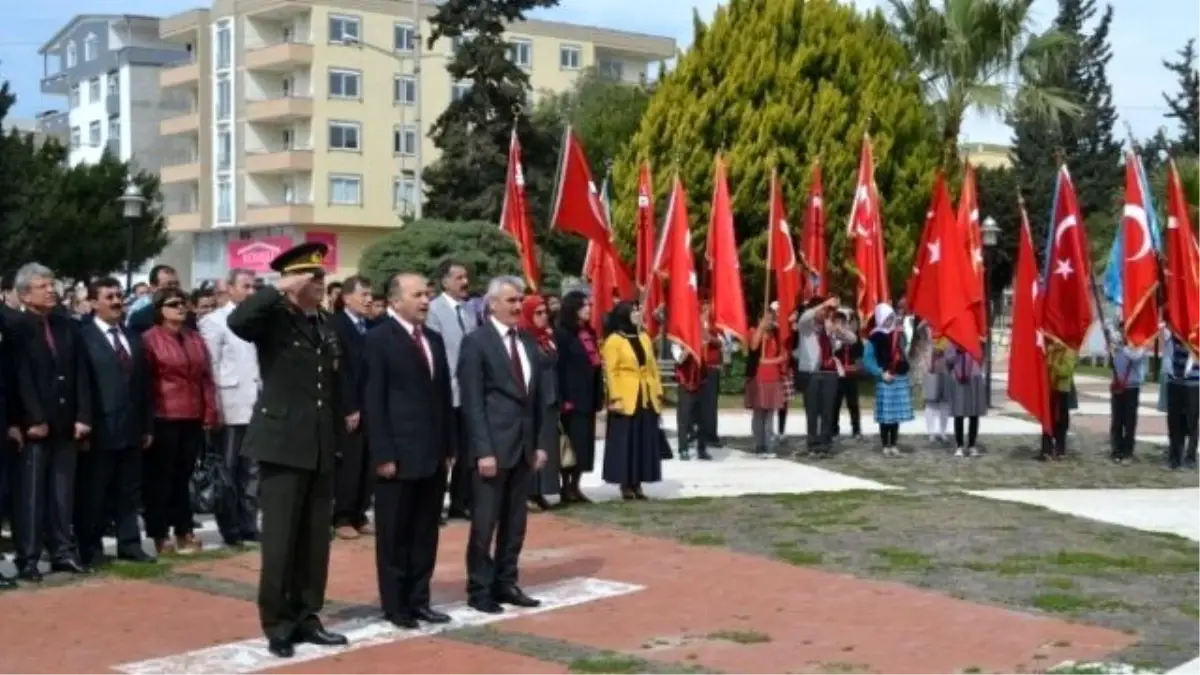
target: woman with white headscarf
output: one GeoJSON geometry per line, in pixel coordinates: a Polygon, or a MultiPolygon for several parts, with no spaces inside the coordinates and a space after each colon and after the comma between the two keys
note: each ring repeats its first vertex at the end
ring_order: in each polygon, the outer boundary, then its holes
{"type": "Polygon", "coordinates": [[[863,359],[863,368],[876,379],[875,400],[875,417],[880,429],[883,454],[890,457],[899,456],[897,445],[899,424],[914,419],[906,341],[895,312],[889,303],[880,303],[874,310],[872,330],[866,342],[863,359]]]}

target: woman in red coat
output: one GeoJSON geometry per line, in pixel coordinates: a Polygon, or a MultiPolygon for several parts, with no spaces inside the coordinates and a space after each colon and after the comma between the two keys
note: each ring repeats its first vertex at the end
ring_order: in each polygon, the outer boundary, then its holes
{"type": "Polygon", "coordinates": [[[143,335],[150,375],[155,411],[153,442],[144,460],[144,490],[146,535],[153,540],[159,553],[177,551],[183,555],[198,552],[201,546],[193,531],[193,514],[189,492],[189,482],[197,459],[204,446],[204,431],[219,426],[214,380],[207,350],[199,333],[187,326],[188,298],[184,292],[176,288],[163,288],[153,298],[155,325],[143,335]],[[173,528],[174,544],[168,537],[173,528]]]}

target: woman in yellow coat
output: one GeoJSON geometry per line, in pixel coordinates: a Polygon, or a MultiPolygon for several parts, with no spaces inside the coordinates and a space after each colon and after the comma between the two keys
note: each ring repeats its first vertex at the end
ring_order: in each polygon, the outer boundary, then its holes
{"type": "Polygon", "coordinates": [[[618,304],[607,318],[610,332],[604,341],[601,350],[608,405],[605,447],[602,477],[606,483],[619,485],[623,499],[646,499],[641,484],[661,481],[662,475],[659,421],[663,395],[659,372],[651,338],[643,331],[640,309],[635,302],[626,301],[618,304]]]}

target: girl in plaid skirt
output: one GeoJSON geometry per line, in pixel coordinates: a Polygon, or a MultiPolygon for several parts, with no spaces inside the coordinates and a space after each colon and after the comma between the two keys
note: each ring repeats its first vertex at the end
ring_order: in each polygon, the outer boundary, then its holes
{"type": "Polygon", "coordinates": [[[899,424],[914,419],[908,361],[906,356],[907,346],[902,332],[897,329],[897,316],[889,303],[881,303],[874,309],[873,328],[864,348],[863,366],[867,373],[876,378],[875,417],[879,425],[883,452],[884,456],[896,456],[900,454],[897,448],[899,424]]]}
{"type": "Polygon", "coordinates": [[[745,407],[752,411],[752,434],[754,441],[754,454],[767,455],[775,414],[786,406],[786,401],[784,380],[787,368],[785,351],[779,339],[777,323],[773,312],[768,311],[763,317],[750,339],[748,346],[749,350],[746,366],[745,407]]]}

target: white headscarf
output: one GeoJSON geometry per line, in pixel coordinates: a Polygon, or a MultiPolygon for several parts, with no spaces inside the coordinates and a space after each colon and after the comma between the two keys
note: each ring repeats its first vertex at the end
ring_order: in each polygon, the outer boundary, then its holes
{"type": "Polygon", "coordinates": [[[889,334],[895,330],[895,325],[888,325],[889,321],[894,318],[895,312],[893,307],[887,302],[878,304],[874,310],[874,327],[871,333],[889,334]]]}

